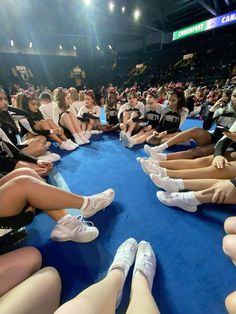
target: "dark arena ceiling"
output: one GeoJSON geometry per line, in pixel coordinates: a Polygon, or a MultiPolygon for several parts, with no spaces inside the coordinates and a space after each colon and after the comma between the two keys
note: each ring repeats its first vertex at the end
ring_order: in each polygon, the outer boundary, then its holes
{"type": "Polygon", "coordinates": [[[86,5],[84,0],[0,0],[0,41],[9,44],[9,40],[12,39],[23,45],[32,41],[44,42],[49,45],[60,40],[72,44],[86,40],[92,40],[95,38],[101,40],[105,39],[114,42],[126,41],[139,39],[150,33],[160,30],[167,32],[171,32],[181,28],[192,24],[236,9],[236,0],[137,0],[113,0],[114,6],[114,11],[110,13],[109,6],[110,0],[91,0],[90,5],[86,5]],[[141,14],[138,21],[134,21],[133,13],[136,8],[140,10],[141,14]],[[121,9],[124,5],[125,11],[123,15],[121,9]]]}

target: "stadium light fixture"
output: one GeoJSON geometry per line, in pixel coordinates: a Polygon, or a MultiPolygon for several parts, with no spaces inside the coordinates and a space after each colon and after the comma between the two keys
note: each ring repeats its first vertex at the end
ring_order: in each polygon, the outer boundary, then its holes
{"type": "Polygon", "coordinates": [[[59,44],[59,49],[62,50],[63,50],[62,46],[60,45],[59,44]]]}
{"type": "Polygon", "coordinates": [[[14,41],[12,39],[10,43],[13,48],[14,45],[14,41]]]}
{"type": "Polygon", "coordinates": [[[122,6],[122,10],[121,8],[123,14],[124,14],[126,9],[125,6],[122,6]]]}
{"type": "Polygon", "coordinates": [[[112,46],[110,44],[108,45],[110,50],[112,50],[112,46]]]}
{"type": "Polygon", "coordinates": [[[98,46],[96,46],[96,48],[99,52],[100,51],[100,47],[98,46]]]}
{"type": "Polygon", "coordinates": [[[141,14],[140,10],[138,9],[137,8],[134,12],[134,18],[136,22],[139,18],[140,18],[141,14]]]}
{"type": "Polygon", "coordinates": [[[76,50],[76,46],[73,46],[73,50],[76,50]]]}
{"type": "Polygon", "coordinates": [[[109,4],[109,9],[112,13],[114,10],[115,5],[114,2],[111,1],[109,4]]]}
{"type": "Polygon", "coordinates": [[[30,48],[32,48],[32,42],[30,42],[29,47],[30,48]]]}
{"type": "Polygon", "coordinates": [[[89,6],[91,4],[91,0],[84,0],[84,3],[89,6]]]}

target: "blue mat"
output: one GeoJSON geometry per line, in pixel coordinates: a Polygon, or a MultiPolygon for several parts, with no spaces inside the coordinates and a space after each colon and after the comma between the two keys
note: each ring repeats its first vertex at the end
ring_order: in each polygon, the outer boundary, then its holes
{"type": "MultiPolygon", "coordinates": [[[[145,155],[142,146],[130,150],[123,147],[115,135],[96,136],[91,145],[79,149],[64,156],[57,167],[72,192],[87,195],[99,192],[111,187],[116,191],[116,197],[114,203],[104,211],[91,218],[100,231],[100,237],[90,244],[60,243],[52,242],[49,238],[49,234],[55,223],[43,213],[37,215],[34,221],[28,228],[29,235],[25,244],[37,246],[43,254],[44,265],[50,265],[57,268],[61,276],[63,284],[62,297],[62,303],[73,297],[83,289],[104,277],[118,246],[127,238],[134,237],[139,241],[144,239],[151,243],[157,256],[158,266],[153,289],[153,293],[162,314],[181,314],[185,313],[198,314],[216,314],[225,313],[224,300],[229,293],[236,289],[236,274],[235,267],[222,251],[223,225],[225,218],[234,214],[234,208],[230,206],[218,206],[202,205],[201,210],[193,214],[187,213],[177,209],[166,207],[157,200],[156,195],[157,189],[143,172],[136,161],[136,157],[145,155]]],[[[126,284],[123,301],[118,312],[123,314],[128,303],[131,273],[126,284]]],[[[187,120],[184,127],[199,126],[201,122],[196,120],[187,120]]]]}

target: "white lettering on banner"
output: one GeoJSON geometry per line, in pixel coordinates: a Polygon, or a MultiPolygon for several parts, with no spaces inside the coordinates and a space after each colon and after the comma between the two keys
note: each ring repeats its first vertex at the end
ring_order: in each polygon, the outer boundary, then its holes
{"type": "Polygon", "coordinates": [[[203,24],[199,24],[201,25],[197,25],[183,30],[178,32],[178,36],[182,36],[198,31],[202,30],[203,26],[203,24]]]}
{"type": "Polygon", "coordinates": [[[227,23],[227,22],[236,20],[236,14],[235,13],[227,16],[224,16],[222,19],[222,23],[227,23]]]}

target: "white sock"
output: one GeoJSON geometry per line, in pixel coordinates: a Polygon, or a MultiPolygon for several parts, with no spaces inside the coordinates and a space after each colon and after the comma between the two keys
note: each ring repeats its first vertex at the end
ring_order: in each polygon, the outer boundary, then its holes
{"type": "Polygon", "coordinates": [[[184,198],[187,202],[189,200],[192,205],[198,205],[202,203],[200,202],[199,201],[196,197],[194,192],[192,191],[188,191],[190,192],[186,192],[182,193],[184,194],[184,198]]]}
{"type": "Polygon", "coordinates": [[[167,175],[167,169],[165,168],[160,167],[157,169],[161,172],[159,173],[164,177],[168,176],[167,175]]]}
{"type": "Polygon", "coordinates": [[[168,148],[168,147],[167,143],[164,143],[160,145],[155,148],[158,148],[158,151],[162,151],[168,148]]]}
{"type": "Polygon", "coordinates": [[[84,199],[83,205],[81,206],[81,210],[85,210],[87,208],[89,201],[89,197],[83,197],[84,199]]]}
{"type": "Polygon", "coordinates": [[[161,153],[159,153],[158,156],[159,157],[159,161],[163,160],[167,160],[167,154],[161,153]]]}
{"type": "Polygon", "coordinates": [[[131,133],[130,132],[126,132],[127,135],[130,136],[131,136],[131,133]]]}
{"type": "Polygon", "coordinates": [[[180,189],[180,190],[184,190],[185,188],[184,184],[184,180],[182,179],[175,179],[176,182],[180,189]]]}

